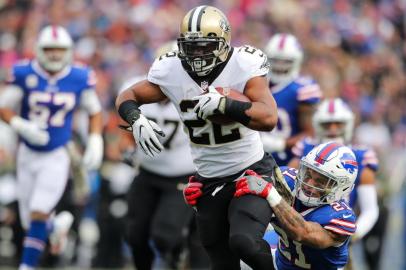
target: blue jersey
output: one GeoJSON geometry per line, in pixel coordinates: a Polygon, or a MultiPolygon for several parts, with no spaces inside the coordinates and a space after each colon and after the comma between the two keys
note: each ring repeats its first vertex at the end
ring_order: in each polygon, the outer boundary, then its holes
{"type": "MultiPolygon", "coordinates": [[[[350,207],[354,207],[356,203],[358,194],[357,193],[357,188],[360,183],[361,175],[364,168],[369,168],[375,172],[378,170],[378,160],[374,151],[371,149],[364,147],[349,146],[353,152],[354,152],[358,166],[358,173],[354,184],[354,188],[348,199],[350,207]]],[[[292,149],[293,154],[299,159],[308,154],[317,144],[314,139],[309,138],[305,138],[297,143],[292,149]]]]}
{"type": "MultiPolygon", "coordinates": [[[[286,233],[276,218],[272,219],[271,223],[275,230],[279,235],[279,239],[275,261],[279,270],[296,270],[301,269],[324,270],[337,269],[342,267],[347,263],[348,257],[348,252],[349,236],[355,233],[356,229],[355,221],[356,217],[354,213],[344,200],[316,207],[306,207],[300,201],[296,200],[293,205],[294,209],[301,214],[306,221],[318,223],[325,229],[341,235],[348,236],[348,238],[342,245],[335,247],[330,247],[323,249],[318,249],[310,247],[289,239],[286,233]]],[[[281,167],[283,174],[290,188],[293,190],[294,187],[297,170],[291,168],[281,167]]]]}
{"type": "Polygon", "coordinates": [[[10,82],[23,90],[23,97],[21,105],[21,117],[37,123],[42,128],[48,131],[50,138],[48,144],[41,146],[32,145],[22,139],[25,144],[32,149],[39,151],[49,151],[64,145],[70,140],[72,133],[72,123],[73,113],[75,109],[79,104],[81,95],[84,90],[93,90],[96,80],[93,72],[88,67],[71,66],[67,67],[54,77],[50,77],[39,65],[36,61],[23,61],[13,66],[10,82]]]}
{"type": "MultiPolygon", "coordinates": [[[[277,135],[287,139],[301,132],[299,124],[298,108],[301,103],[313,105],[319,102],[322,95],[320,88],[316,82],[312,79],[307,77],[300,77],[283,86],[279,85],[271,87],[271,90],[278,107],[278,121],[277,126],[272,132],[277,135]]],[[[290,149],[286,149],[286,152],[278,152],[272,153],[276,161],[279,166],[285,166],[293,156],[290,149]]]]}

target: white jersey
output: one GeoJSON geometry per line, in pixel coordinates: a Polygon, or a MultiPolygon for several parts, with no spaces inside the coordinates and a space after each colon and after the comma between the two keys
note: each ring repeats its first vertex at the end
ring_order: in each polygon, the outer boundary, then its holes
{"type": "MultiPolygon", "coordinates": [[[[261,159],[264,154],[263,146],[258,132],[250,129],[237,122],[227,125],[219,125],[207,120],[198,119],[193,110],[194,105],[190,99],[203,93],[202,87],[207,87],[209,82],[203,82],[199,86],[183,68],[180,60],[175,53],[168,53],[166,57],[161,57],[155,60],[148,74],[148,81],[160,86],[162,91],[176,107],[184,124],[185,129],[189,136],[192,152],[193,160],[198,173],[202,176],[208,178],[228,176],[237,173],[261,159]]],[[[242,93],[248,80],[254,77],[267,75],[268,69],[266,56],[258,49],[248,46],[234,48],[233,52],[222,72],[217,76],[211,84],[215,87],[229,87],[242,93]]]]}
{"type": "Polygon", "coordinates": [[[137,151],[137,157],[142,167],[157,174],[169,177],[179,176],[188,174],[192,174],[196,171],[192,158],[187,136],[183,130],[183,126],[176,109],[172,103],[168,102],[164,103],[145,104],[140,107],[143,115],[155,122],[162,128],[166,135],[161,141],[165,149],[158,155],[152,158],[146,155],[141,151],[137,151]]]}

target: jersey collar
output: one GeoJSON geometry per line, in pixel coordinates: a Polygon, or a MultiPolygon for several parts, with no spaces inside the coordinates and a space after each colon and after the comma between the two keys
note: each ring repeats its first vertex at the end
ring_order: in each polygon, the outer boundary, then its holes
{"type": "Polygon", "coordinates": [[[33,69],[38,75],[47,80],[50,80],[57,81],[65,77],[69,74],[71,70],[71,66],[69,65],[68,65],[65,67],[59,72],[52,76],[45,70],[41,67],[37,60],[33,60],[32,63],[32,67],[33,69]]]}

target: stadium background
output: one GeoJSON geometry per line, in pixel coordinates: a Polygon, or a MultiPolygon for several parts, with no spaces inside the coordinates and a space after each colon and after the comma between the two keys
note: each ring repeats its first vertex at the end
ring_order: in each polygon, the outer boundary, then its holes
{"type": "MultiPolygon", "coordinates": [[[[365,241],[376,269],[406,269],[405,256],[406,226],[404,220],[406,213],[406,191],[404,183],[406,179],[406,17],[406,0],[355,1],[347,0],[238,0],[205,1],[157,0],[120,0],[116,1],[102,0],[32,0],[0,0],[0,92],[8,70],[20,58],[33,57],[36,35],[44,25],[51,23],[65,25],[75,41],[75,59],[90,65],[95,69],[98,77],[97,92],[105,109],[106,127],[106,163],[104,167],[104,176],[94,175],[90,177],[92,195],[86,203],[76,200],[72,205],[82,208],[82,233],[86,237],[82,246],[72,248],[73,253],[64,263],[70,265],[90,266],[90,260],[95,253],[94,244],[100,234],[94,221],[99,209],[100,192],[104,187],[102,179],[115,182],[108,171],[109,163],[120,160],[119,149],[126,147],[127,142],[118,142],[117,138],[123,135],[116,130],[113,103],[118,90],[126,79],[146,73],[154,57],[154,51],[165,42],[177,38],[179,23],[186,11],[196,5],[209,4],[218,7],[227,14],[232,27],[232,45],[237,46],[248,43],[262,49],[272,34],[279,32],[290,32],[297,36],[305,50],[305,59],[301,73],[312,75],[319,83],[326,97],[342,96],[349,104],[358,117],[354,141],[371,146],[377,151],[381,163],[378,180],[382,218],[377,227],[377,236],[383,236],[382,243],[374,234],[365,241]],[[74,263],[70,262],[73,255],[74,263]]],[[[0,225],[0,265],[12,263],[16,250],[10,241],[11,233],[9,226],[13,220],[8,207],[13,200],[13,177],[15,137],[0,123],[0,225]]],[[[126,186],[117,179],[115,194],[122,194],[126,186]]],[[[115,209],[120,213],[124,206],[117,204],[115,209]]]]}

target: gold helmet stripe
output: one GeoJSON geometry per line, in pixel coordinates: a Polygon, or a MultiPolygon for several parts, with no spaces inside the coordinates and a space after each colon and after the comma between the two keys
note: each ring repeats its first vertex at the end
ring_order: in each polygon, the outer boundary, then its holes
{"type": "Polygon", "coordinates": [[[194,9],[189,19],[189,28],[191,32],[196,32],[200,31],[200,25],[204,10],[208,7],[204,5],[203,5],[194,9]]]}

